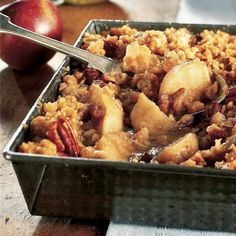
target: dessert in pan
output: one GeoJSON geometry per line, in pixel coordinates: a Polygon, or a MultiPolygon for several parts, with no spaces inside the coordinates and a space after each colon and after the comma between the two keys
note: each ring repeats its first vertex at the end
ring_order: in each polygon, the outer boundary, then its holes
{"type": "Polygon", "coordinates": [[[30,125],[30,131],[29,140],[22,143],[19,147],[19,152],[41,154],[56,156],[82,158],[95,158],[118,161],[127,161],[154,164],[174,164],[195,167],[210,167],[236,170],[236,36],[222,31],[204,30],[196,35],[185,28],[167,28],[163,31],[155,30],[140,31],[125,24],[124,26],[112,28],[99,34],[84,33],[82,48],[99,55],[110,57],[120,62],[120,68],[105,74],[89,67],[85,63],[72,62],[66,69],[60,85],[57,100],[43,104],[41,114],[33,119],[30,125]]]}

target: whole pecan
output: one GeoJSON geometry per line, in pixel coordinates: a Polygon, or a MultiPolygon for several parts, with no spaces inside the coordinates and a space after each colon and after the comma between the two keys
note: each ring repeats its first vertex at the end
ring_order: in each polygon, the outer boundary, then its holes
{"type": "Polygon", "coordinates": [[[49,140],[51,140],[57,147],[57,151],[61,153],[63,153],[69,156],[79,157],[80,148],[73,133],[73,131],[68,121],[65,120],[61,118],[58,119],[58,120],[52,123],[49,127],[47,135],[48,135],[49,140]]]}

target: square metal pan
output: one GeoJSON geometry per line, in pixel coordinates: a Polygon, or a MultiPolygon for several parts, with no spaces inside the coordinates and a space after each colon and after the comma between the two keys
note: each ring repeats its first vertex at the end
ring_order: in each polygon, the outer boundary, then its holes
{"type": "MultiPolygon", "coordinates": [[[[28,127],[32,118],[39,114],[42,102],[54,101],[58,94],[58,88],[64,68],[70,64],[70,59],[66,58],[33,106],[15,133],[5,149],[4,157],[12,162],[15,171],[30,213],[34,215],[55,216],[65,216],[86,219],[109,219],[117,222],[134,223],[171,227],[221,231],[236,232],[236,171],[212,169],[208,168],[191,168],[180,166],[144,164],[138,163],[118,162],[94,159],[42,156],[17,152],[17,148],[28,135],[28,127]]],[[[236,35],[236,25],[210,25],[188,24],[120,21],[106,20],[92,20],[85,28],[75,45],[79,47],[82,42],[82,36],[84,32],[99,33],[112,27],[116,27],[126,24],[141,30],[152,29],[163,30],[167,27],[185,27],[194,32],[199,32],[205,29],[215,30],[219,29],[236,35]]]]}

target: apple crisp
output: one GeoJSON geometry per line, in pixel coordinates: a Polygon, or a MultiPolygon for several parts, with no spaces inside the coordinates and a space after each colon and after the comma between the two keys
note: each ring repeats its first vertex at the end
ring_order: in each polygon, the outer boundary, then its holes
{"type": "Polygon", "coordinates": [[[119,70],[103,74],[99,71],[89,67],[84,63],[72,62],[61,81],[57,100],[43,104],[41,115],[34,118],[31,123],[29,141],[21,144],[19,148],[20,152],[72,157],[95,158],[118,161],[127,161],[154,164],[171,164],[192,167],[209,167],[236,170],[236,35],[231,35],[225,32],[206,30],[196,34],[185,28],[167,28],[163,31],[157,30],[151,30],[141,31],[125,25],[121,27],[112,28],[99,34],[84,33],[82,48],[94,54],[110,57],[120,62],[119,70]],[[219,102],[217,98],[221,92],[223,86],[217,78],[222,78],[227,89],[226,97],[219,102]]]}

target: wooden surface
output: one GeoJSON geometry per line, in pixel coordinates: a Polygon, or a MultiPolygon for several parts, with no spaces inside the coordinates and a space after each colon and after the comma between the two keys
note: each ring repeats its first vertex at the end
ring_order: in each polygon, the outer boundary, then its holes
{"type": "MultiPolygon", "coordinates": [[[[1,154],[0,159],[0,236],[4,235],[41,235],[45,236],[58,235],[105,235],[108,222],[100,222],[96,223],[88,222],[82,222],[78,220],[62,218],[52,218],[36,216],[31,216],[24,201],[18,182],[10,162],[6,161],[1,154]]],[[[64,56],[60,54],[56,54],[48,64],[27,72],[21,72],[13,70],[0,60],[0,149],[1,153],[11,136],[22,120],[53,74],[55,70],[61,62],[64,56]]],[[[166,1],[160,0],[116,0],[96,5],[78,7],[80,6],[64,5],[58,7],[64,22],[64,36],[63,41],[73,44],[81,31],[90,19],[124,19],[146,21],[174,21],[179,7],[179,0],[166,1]]],[[[9,0],[0,0],[0,6],[10,2],[9,0]]]]}

